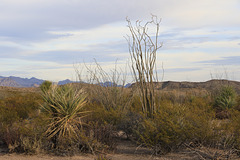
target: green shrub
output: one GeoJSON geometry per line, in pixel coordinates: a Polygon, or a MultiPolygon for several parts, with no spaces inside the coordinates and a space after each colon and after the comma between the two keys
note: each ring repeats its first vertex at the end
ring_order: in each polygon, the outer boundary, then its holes
{"type": "Polygon", "coordinates": [[[25,145],[26,139],[33,139],[34,136],[38,136],[41,135],[40,130],[35,128],[42,128],[41,124],[38,124],[34,122],[37,117],[39,117],[39,104],[37,103],[41,102],[40,95],[36,93],[32,92],[34,93],[24,93],[26,94],[15,93],[11,96],[0,100],[0,139],[8,146],[9,150],[9,151],[24,152],[33,152],[33,150],[26,149],[25,145]]]}
{"type": "Polygon", "coordinates": [[[8,144],[9,152],[19,152],[29,154],[35,154],[41,152],[42,150],[43,145],[42,140],[42,136],[41,136],[43,132],[42,132],[46,124],[36,123],[33,121],[25,120],[21,122],[15,122],[8,130],[9,132],[5,135],[10,136],[7,138],[11,138],[11,141],[8,141],[8,144]],[[41,130],[38,129],[42,128],[41,129],[41,130]]]}
{"type": "Polygon", "coordinates": [[[86,96],[83,91],[84,90],[78,90],[74,88],[73,87],[73,86],[69,84],[70,85],[58,86],[53,86],[47,91],[42,92],[42,96],[44,100],[45,104],[41,105],[44,112],[48,113],[49,123],[48,128],[46,132],[47,137],[51,139],[53,143],[55,148],[57,147],[57,143],[61,141],[61,139],[67,139],[67,141],[69,141],[76,140],[78,135],[80,134],[82,123],[83,125],[83,121],[82,119],[87,115],[86,111],[83,111],[83,108],[86,102],[85,97],[86,99],[86,96]]]}
{"type": "Polygon", "coordinates": [[[237,97],[235,109],[239,111],[240,111],[240,95],[237,96],[237,97]]]}
{"type": "Polygon", "coordinates": [[[224,133],[224,137],[226,137],[232,141],[227,141],[228,143],[225,142],[228,147],[230,147],[234,149],[240,154],[240,112],[236,110],[231,110],[231,117],[222,125],[222,129],[224,133]]]}
{"type": "Polygon", "coordinates": [[[216,97],[215,98],[214,106],[218,109],[223,110],[233,108],[236,104],[236,93],[234,89],[230,86],[225,86],[223,87],[222,87],[220,91],[216,97]]]}
{"type": "Polygon", "coordinates": [[[40,86],[41,91],[44,92],[50,90],[51,86],[52,86],[52,82],[50,81],[44,81],[40,86]]]}
{"type": "Polygon", "coordinates": [[[91,144],[92,148],[94,148],[94,150],[102,152],[102,151],[111,150],[115,149],[116,145],[116,140],[114,137],[114,136],[116,129],[112,124],[109,124],[105,123],[101,124],[97,122],[90,122],[87,136],[92,138],[91,139],[93,140],[91,144]]]}
{"type": "Polygon", "coordinates": [[[100,124],[110,124],[115,126],[120,123],[125,113],[119,109],[111,109],[107,110],[101,105],[94,103],[92,104],[88,104],[88,109],[91,110],[91,115],[92,116],[88,117],[89,121],[94,121],[99,123],[100,124]]]}
{"type": "Polygon", "coordinates": [[[214,112],[209,109],[209,106],[202,106],[174,105],[170,103],[165,102],[165,105],[161,105],[159,112],[154,115],[154,118],[146,118],[140,123],[140,127],[136,131],[136,137],[139,143],[144,145],[147,147],[152,148],[155,154],[163,154],[171,151],[176,149],[185,143],[203,144],[207,144],[211,142],[214,138],[213,130],[212,127],[213,127],[211,122],[214,116],[214,112]]]}
{"type": "Polygon", "coordinates": [[[127,112],[121,119],[120,124],[119,122],[116,126],[118,130],[122,131],[126,134],[127,138],[128,139],[132,139],[130,140],[134,139],[133,135],[134,136],[136,129],[137,131],[141,124],[141,123],[143,120],[143,115],[139,113],[130,111],[131,112],[127,112]]]}
{"type": "Polygon", "coordinates": [[[105,87],[98,85],[89,85],[87,89],[89,95],[91,95],[88,98],[91,103],[94,103],[102,106],[106,110],[114,110],[123,111],[129,109],[129,108],[131,104],[132,96],[132,91],[131,93],[129,89],[123,87],[111,86],[105,87]]]}

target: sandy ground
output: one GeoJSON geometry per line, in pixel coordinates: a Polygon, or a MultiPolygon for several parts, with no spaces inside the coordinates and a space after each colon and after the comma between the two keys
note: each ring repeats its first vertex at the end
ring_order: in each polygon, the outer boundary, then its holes
{"type": "MultiPolygon", "coordinates": [[[[156,157],[149,155],[128,154],[110,154],[106,156],[110,159],[108,160],[199,160],[203,159],[201,158],[196,155],[191,156],[187,154],[179,153],[171,153],[160,157],[156,157]]],[[[0,160],[96,160],[96,156],[92,155],[86,155],[67,157],[62,157],[46,155],[35,155],[29,156],[31,155],[12,154],[0,154],[0,160]]],[[[239,160],[240,158],[230,158],[233,160],[239,160]]]]}
{"type": "MultiPolygon", "coordinates": [[[[166,155],[160,156],[152,156],[151,151],[148,149],[140,147],[138,147],[129,141],[123,140],[122,140],[117,143],[117,148],[115,152],[110,154],[105,155],[108,159],[106,160],[198,160],[205,159],[196,154],[191,152],[181,151],[183,152],[174,153],[170,153],[166,155]]],[[[85,154],[69,157],[62,157],[42,154],[34,155],[14,154],[16,153],[10,154],[6,153],[5,151],[0,149],[0,160],[97,160],[97,156],[95,156],[91,154],[85,154]]],[[[240,157],[236,156],[237,157],[231,157],[230,159],[236,160],[240,160],[240,157]]],[[[223,159],[219,158],[222,160],[225,160],[223,159]]]]}
{"type": "MultiPolygon", "coordinates": [[[[28,156],[30,155],[12,154],[6,154],[4,155],[0,155],[0,160],[95,160],[96,158],[96,156],[92,155],[85,155],[69,157],[61,157],[45,155],[36,155],[28,156]]],[[[193,157],[186,157],[182,155],[176,155],[178,154],[172,155],[166,155],[162,157],[155,157],[148,155],[140,155],[134,154],[136,155],[124,154],[111,154],[106,156],[112,160],[174,160],[174,159],[178,160],[179,159],[186,160],[197,159],[193,157]]]]}

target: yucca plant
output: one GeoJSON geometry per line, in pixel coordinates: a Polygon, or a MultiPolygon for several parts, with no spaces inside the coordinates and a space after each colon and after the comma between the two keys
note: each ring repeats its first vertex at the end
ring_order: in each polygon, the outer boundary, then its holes
{"type": "Polygon", "coordinates": [[[214,105],[219,108],[223,110],[232,108],[236,103],[236,93],[234,89],[230,86],[223,86],[221,89],[220,93],[218,95],[215,99],[215,103],[214,105]]]}
{"type": "Polygon", "coordinates": [[[41,91],[44,91],[42,92],[47,91],[51,88],[51,87],[53,83],[50,81],[44,81],[40,86],[41,91]]]}
{"type": "Polygon", "coordinates": [[[67,85],[63,86],[52,85],[50,89],[48,90],[43,90],[42,92],[42,96],[45,102],[45,104],[41,105],[44,112],[48,113],[49,121],[50,121],[48,126],[46,132],[47,137],[51,139],[54,144],[54,147],[56,147],[57,143],[62,140],[67,139],[68,141],[71,140],[76,140],[76,139],[80,133],[83,121],[82,120],[86,115],[87,117],[87,111],[83,111],[84,104],[86,103],[86,95],[83,90],[78,90],[71,85],[67,85]]]}

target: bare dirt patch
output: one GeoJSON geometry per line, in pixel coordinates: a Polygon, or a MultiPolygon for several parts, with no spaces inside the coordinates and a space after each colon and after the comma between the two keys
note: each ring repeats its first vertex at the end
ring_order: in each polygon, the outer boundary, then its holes
{"type": "MultiPolygon", "coordinates": [[[[117,146],[116,150],[112,153],[103,155],[106,157],[110,160],[197,160],[208,159],[212,159],[211,157],[207,157],[208,155],[201,154],[201,152],[197,152],[198,150],[192,151],[194,150],[189,150],[187,149],[172,153],[169,153],[165,155],[159,156],[153,156],[151,150],[140,146],[138,146],[130,141],[123,139],[122,139],[117,142],[117,146]]],[[[87,154],[83,154],[69,157],[65,157],[55,156],[43,154],[36,155],[32,155],[16,154],[17,153],[10,154],[6,153],[6,149],[2,148],[0,150],[0,160],[95,160],[97,157],[97,155],[87,154]]],[[[240,159],[237,155],[233,155],[230,157],[221,157],[220,159],[224,160],[231,159],[236,160],[240,159]]],[[[211,149],[207,151],[201,150],[203,151],[207,154],[209,154],[211,149]]],[[[214,153],[216,152],[215,150],[214,153]]]]}

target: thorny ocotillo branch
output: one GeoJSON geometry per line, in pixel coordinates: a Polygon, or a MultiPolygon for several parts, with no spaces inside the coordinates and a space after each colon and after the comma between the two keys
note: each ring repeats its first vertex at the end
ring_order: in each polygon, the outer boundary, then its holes
{"type": "Polygon", "coordinates": [[[142,106],[142,110],[145,115],[151,118],[154,114],[156,112],[155,95],[154,82],[158,81],[156,62],[157,50],[162,47],[162,43],[158,42],[160,24],[161,20],[157,18],[157,16],[152,15],[152,19],[143,25],[142,25],[140,20],[136,21],[134,27],[131,22],[127,17],[126,21],[128,22],[128,27],[130,31],[130,36],[127,36],[129,51],[131,58],[133,75],[136,82],[136,85],[140,90],[142,106]],[[156,28],[154,37],[148,33],[148,26],[153,24],[156,28]]]}

